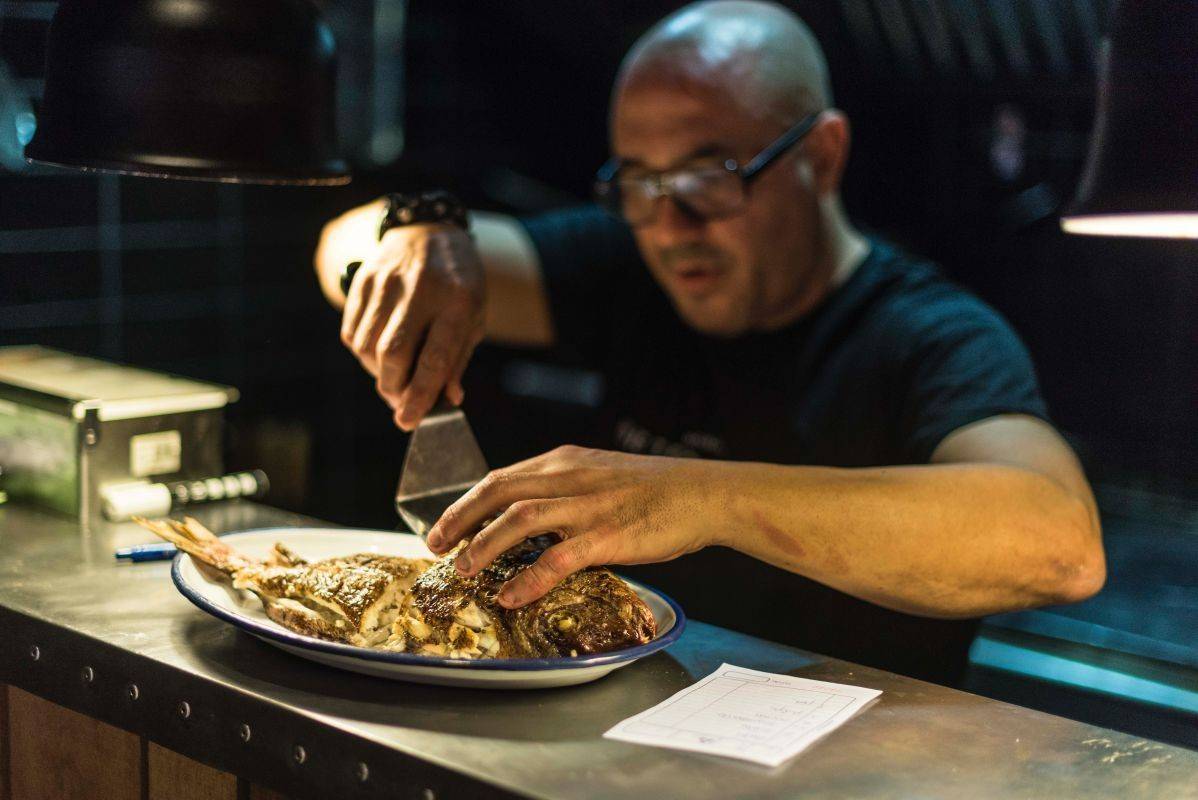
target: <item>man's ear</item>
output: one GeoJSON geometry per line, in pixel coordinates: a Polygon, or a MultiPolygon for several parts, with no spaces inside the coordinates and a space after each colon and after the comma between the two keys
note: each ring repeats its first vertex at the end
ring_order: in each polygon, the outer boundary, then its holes
{"type": "Polygon", "coordinates": [[[842,111],[832,108],[822,112],[818,121],[800,146],[803,158],[810,165],[812,186],[818,196],[827,196],[838,192],[850,149],[850,127],[847,117],[842,111]]]}

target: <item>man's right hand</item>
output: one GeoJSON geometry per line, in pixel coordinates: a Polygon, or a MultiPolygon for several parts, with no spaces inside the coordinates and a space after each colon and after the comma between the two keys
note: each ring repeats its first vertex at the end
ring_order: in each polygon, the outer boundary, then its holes
{"type": "Polygon", "coordinates": [[[410,432],[427,413],[443,391],[455,406],[463,402],[462,376],[472,354],[484,335],[486,289],[483,266],[476,246],[467,232],[448,224],[419,224],[390,229],[355,274],[344,306],[340,338],[376,380],[377,390],[393,411],[396,425],[410,432]]]}

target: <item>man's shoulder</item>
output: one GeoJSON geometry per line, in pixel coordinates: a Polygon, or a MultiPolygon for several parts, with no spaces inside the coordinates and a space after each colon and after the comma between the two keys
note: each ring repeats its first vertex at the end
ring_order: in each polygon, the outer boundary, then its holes
{"type": "Polygon", "coordinates": [[[874,273],[865,277],[877,285],[869,316],[874,324],[884,329],[895,343],[909,345],[932,338],[950,337],[983,329],[1010,331],[1010,325],[999,312],[968,289],[952,280],[941,266],[930,260],[910,253],[900,247],[880,239],[871,239],[873,249],[862,268],[874,273]]]}

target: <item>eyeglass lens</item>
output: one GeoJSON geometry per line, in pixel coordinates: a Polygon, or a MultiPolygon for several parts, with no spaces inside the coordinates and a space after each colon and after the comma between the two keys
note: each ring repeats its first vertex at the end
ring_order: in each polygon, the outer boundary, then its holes
{"type": "Polygon", "coordinates": [[[622,214],[630,224],[636,225],[648,223],[656,216],[659,197],[670,197],[687,211],[703,219],[713,219],[733,213],[742,207],[745,199],[743,182],[737,174],[724,168],[705,168],[690,170],[679,170],[657,176],[618,178],[622,214]]]}

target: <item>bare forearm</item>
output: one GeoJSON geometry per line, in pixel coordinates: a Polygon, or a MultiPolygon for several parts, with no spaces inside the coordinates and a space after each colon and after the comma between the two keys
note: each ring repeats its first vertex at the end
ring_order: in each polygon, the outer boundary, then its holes
{"type": "Polygon", "coordinates": [[[487,278],[486,325],[488,340],[510,345],[546,347],[554,344],[554,334],[538,254],[523,227],[513,218],[502,215],[475,212],[472,229],[482,257],[487,278]]]}
{"type": "Polygon", "coordinates": [[[719,543],[874,603],[905,612],[935,617],[967,617],[1052,603],[1076,601],[1094,593],[1103,581],[1104,567],[1096,518],[1087,502],[1044,475],[1030,470],[994,464],[955,464],[848,470],[756,464],[728,465],[728,538],[719,543]]]}
{"type": "Polygon", "coordinates": [[[338,310],[342,309],[346,299],[340,288],[340,275],[345,264],[355,261],[365,262],[377,247],[377,237],[379,222],[384,207],[381,199],[352,209],[326,224],[323,229],[313,260],[320,287],[327,300],[338,310]]]}

